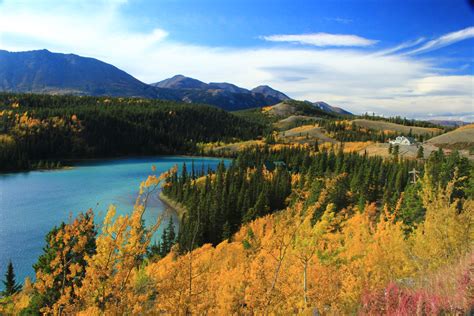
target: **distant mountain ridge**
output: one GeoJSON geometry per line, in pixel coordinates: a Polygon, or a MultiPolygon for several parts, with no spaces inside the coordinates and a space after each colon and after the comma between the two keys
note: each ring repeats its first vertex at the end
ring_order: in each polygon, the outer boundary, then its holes
{"type": "Polygon", "coordinates": [[[159,82],[150,84],[151,86],[160,87],[158,88],[177,89],[206,89],[207,85],[207,84],[196,79],[191,78],[183,76],[184,75],[177,75],[159,82]]]}
{"type": "Polygon", "coordinates": [[[325,102],[321,101],[316,101],[318,102],[312,102],[313,105],[319,108],[324,111],[331,112],[344,115],[353,115],[353,114],[339,107],[335,107],[330,105],[325,102]]]}
{"type": "Polygon", "coordinates": [[[89,58],[71,54],[52,53],[47,50],[20,52],[11,52],[0,50],[0,90],[4,91],[15,92],[47,93],[56,94],[101,95],[173,99],[174,97],[164,91],[160,91],[153,88],[114,66],[93,58],[89,58]]]}
{"type": "Polygon", "coordinates": [[[155,87],[174,90],[175,94],[180,96],[182,101],[195,103],[202,102],[220,106],[228,109],[235,110],[272,105],[290,99],[287,95],[268,86],[260,86],[250,90],[242,88],[230,83],[224,82],[212,82],[208,84],[196,79],[184,76],[180,74],[164,80],[150,84],[155,87]]]}
{"type": "MultiPolygon", "coordinates": [[[[205,83],[196,79],[178,75],[150,85],[142,82],[119,68],[94,58],[90,58],[72,54],[54,53],[47,50],[39,50],[20,52],[10,52],[0,49],[0,91],[24,93],[68,94],[79,95],[137,97],[178,101],[192,103],[210,104],[230,111],[274,105],[286,100],[292,100],[287,95],[266,85],[262,85],[249,90],[230,83],[222,82],[205,83]]],[[[348,112],[324,103],[325,107],[319,107],[325,111],[337,113],[348,113],[348,112]]]]}
{"type": "Polygon", "coordinates": [[[260,93],[268,97],[273,97],[280,100],[281,101],[288,100],[292,99],[285,95],[285,94],[270,87],[266,85],[261,85],[257,87],[252,89],[251,91],[255,93],[260,93]]]}

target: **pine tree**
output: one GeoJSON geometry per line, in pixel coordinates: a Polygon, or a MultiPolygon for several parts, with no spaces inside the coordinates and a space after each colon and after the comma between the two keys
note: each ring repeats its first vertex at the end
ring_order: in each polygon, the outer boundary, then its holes
{"type": "Polygon", "coordinates": [[[169,244],[169,240],[168,233],[167,229],[164,229],[161,238],[162,240],[160,244],[160,253],[162,257],[166,256],[166,255],[168,252],[169,244]]]}
{"type": "Polygon", "coordinates": [[[392,152],[393,156],[395,162],[398,162],[399,156],[399,145],[395,145],[393,148],[392,152]]]}
{"type": "Polygon", "coordinates": [[[1,294],[4,296],[10,296],[20,291],[22,286],[21,285],[16,283],[14,269],[12,262],[10,261],[8,265],[6,274],[5,275],[5,279],[6,280],[2,281],[5,287],[5,289],[1,294]]]}
{"type": "Polygon", "coordinates": [[[171,218],[170,216],[167,228],[168,232],[168,237],[169,244],[168,246],[170,250],[172,246],[173,246],[176,240],[176,236],[174,224],[172,216],[171,218]]]}
{"type": "Polygon", "coordinates": [[[172,217],[170,217],[168,222],[168,226],[164,229],[162,234],[159,250],[160,255],[163,257],[167,255],[170,251],[172,247],[176,242],[176,235],[173,221],[172,217]]]}
{"type": "Polygon", "coordinates": [[[227,240],[231,238],[232,237],[232,233],[230,225],[228,221],[226,221],[222,229],[222,239],[227,240]]]}
{"type": "Polygon", "coordinates": [[[418,148],[417,155],[417,159],[423,159],[424,157],[424,150],[423,146],[420,145],[418,148]]]}

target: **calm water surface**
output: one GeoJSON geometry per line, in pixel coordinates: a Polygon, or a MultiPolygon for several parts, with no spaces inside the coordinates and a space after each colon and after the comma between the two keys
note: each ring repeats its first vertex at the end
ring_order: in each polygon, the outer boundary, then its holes
{"type": "MultiPolygon", "coordinates": [[[[74,215],[92,208],[97,216],[96,221],[102,219],[109,205],[117,205],[117,213],[121,214],[130,212],[133,207],[140,183],[150,174],[152,165],[156,166],[158,174],[167,170],[176,165],[181,166],[185,162],[190,167],[193,160],[196,168],[200,170],[202,165],[214,169],[221,160],[216,158],[188,157],[171,157],[163,157],[126,159],[99,161],[78,164],[72,169],[48,171],[38,171],[0,175],[0,278],[3,279],[8,261],[12,260],[18,280],[22,282],[26,276],[34,276],[33,266],[45,245],[44,236],[53,226],[58,225],[63,221],[68,221],[70,214],[74,215]]],[[[146,223],[155,222],[159,215],[165,214],[166,218],[173,216],[177,227],[176,215],[170,210],[155,196],[151,199],[145,218],[146,223]]]]}

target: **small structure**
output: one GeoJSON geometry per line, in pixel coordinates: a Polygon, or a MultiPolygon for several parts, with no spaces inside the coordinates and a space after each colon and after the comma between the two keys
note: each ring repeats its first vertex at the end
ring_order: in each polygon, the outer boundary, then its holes
{"type": "Polygon", "coordinates": [[[418,177],[419,171],[417,171],[414,167],[413,170],[409,171],[410,172],[408,173],[413,175],[413,179],[412,183],[415,184],[418,177]]]}
{"type": "Polygon", "coordinates": [[[415,139],[411,137],[401,136],[397,136],[395,140],[389,140],[389,143],[393,145],[412,145],[416,143],[415,139]]]}
{"type": "Polygon", "coordinates": [[[267,171],[272,172],[279,167],[286,169],[286,163],[283,161],[265,161],[264,166],[264,167],[267,171]]]}

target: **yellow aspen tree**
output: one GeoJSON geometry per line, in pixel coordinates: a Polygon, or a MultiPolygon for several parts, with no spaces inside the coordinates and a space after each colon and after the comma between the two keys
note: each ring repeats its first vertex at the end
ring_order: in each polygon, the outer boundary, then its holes
{"type": "Polygon", "coordinates": [[[386,206],[383,213],[380,217],[379,221],[376,226],[373,236],[373,242],[368,245],[367,253],[364,259],[365,276],[367,283],[364,290],[371,291],[385,287],[389,282],[403,279],[409,277],[413,274],[413,267],[410,258],[408,244],[405,238],[403,227],[403,223],[399,221],[395,222],[395,213],[391,213],[386,206]]]}
{"type": "Polygon", "coordinates": [[[146,230],[143,224],[143,217],[150,194],[154,193],[160,182],[169,176],[170,172],[176,172],[175,167],[172,171],[165,173],[158,177],[150,175],[140,186],[140,191],[133,210],[131,214],[115,217],[116,213],[115,207],[111,206],[104,220],[101,233],[96,242],[96,254],[86,257],[88,264],[84,281],[76,304],[79,308],[88,307],[93,307],[97,310],[120,314],[140,311],[141,295],[135,295],[133,278],[137,272],[153,235],[161,223],[161,218],[157,222],[146,230]]]}
{"type": "Polygon", "coordinates": [[[467,252],[472,251],[474,236],[474,202],[471,200],[460,200],[451,198],[454,187],[458,181],[463,180],[456,177],[449,183],[446,188],[439,188],[435,191],[428,180],[423,182],[423,203],[426,210],[425,221],[417,227],[411,239],[413,261],[419,272],[424,273],[455,261],[464,256],[467,252]]]}
{"type": "Polygon", "coordinates": [[[246,302],[251,313],[268,313],[279,310],[288,298],[285,294],[283,285],[285,280],[282,276],[284,272],[289,254],[295,235],[300,223],[295,224],[295,215],[301,212],[301,204],[294,209],[289,209],[274,216],[268,216],[264,218],[264,233],[260,235],[255,235],[258,240],[259,248],[251,259],[249,279],[250,283],[246,290],[246,302]]]}
{"type": "Polygon", "coordinates": [[[325,246],[324,237],[332,227],[332,223],[334,220],[334,204],[328,204],[325,211],[322,216],[321,220],[314,225],[312,223],[315,207],[310,207],[304,216],[301,224],[296,233],[293,246],[292,253],[297,259],[302,268],[302,303],[298,304],[301,308],[306,309],[315,304],[309,301],[308,288],[309,269],[313,259],[318,251],[324,251],[325,246]]]}
{"type": "Polygon", "coordinates": [[[367,208],[374,207],[369,205],[364,212],[357,212],[345,222],[342,228],[342,242],[339,257],[342,262],[340,272],[341,276],[340,303],[343,312],[353,311],[356,307],[359,301],[360,295],[367,281],[364,271],[364,258],[367,254],[368,249],[372,241],[371,226],[371,222],[369,219],[367,208]]]}
{"type": "Polygon", "coordinates": [[[94,216],[92,210],[90,210],[84,214],[81,214],[69,224],[63,224],[58,228],[53,230],[48,236],[49,242],[45,250],[45,255],[41,256],[38,262],[35,266],[36,270],[36,281],[34,287],[42,298],[43,304],[41,312],[48,314],[60,314],[67,311],[76,297],[78,290],[82,283],[85,273],[84,269],[86,265],[85,257],[89,253],[93,253],[95,233],[94,216]]]}
{"type": "Polygon", "coordinates": [[[219,315],[228,315],[243,314],[245,305],[245,290],[248,285],[248,263],[246,251],[241,242],[232,242],[224,241],[215,248],[214,260],[208,280],[209,293],[213,293],[214,299],[214,305],[209,309],[209,313],[219,315]]]}

